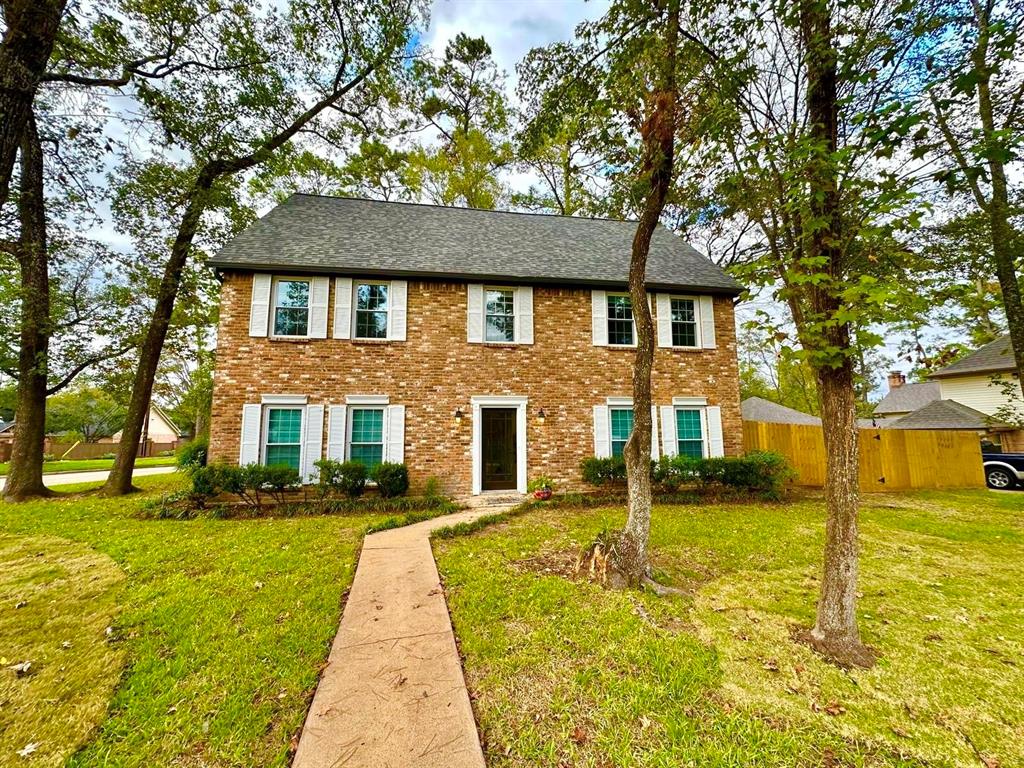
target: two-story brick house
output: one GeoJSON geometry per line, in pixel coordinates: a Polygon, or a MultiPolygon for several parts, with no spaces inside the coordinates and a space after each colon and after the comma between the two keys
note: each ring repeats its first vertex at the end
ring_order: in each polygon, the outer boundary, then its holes
{"type": "MultiPolygon", "coordinates": [[[[529,478],[548,474],[564,489],[581,486],[580,463],[586,456],[619,454],[632,427],[631,376],[636,337],[626,283],[635,223],[302,195],[294,195],[232,240],[211,262],[222,282],[211,432],[211,458],[235,462],[289,463],[310,479],[318,458],[406,462],[414,488],[435,475],[446,491],[458,495],[501,489],[525,490],[529,478]]],[[[742,451],[733,303],[740,290],[720,269],[668,231],[660,228],[652,242],[647,275],[658,338],[652,377],[655,424],[654,454],[724,455],[742,451]]]]}

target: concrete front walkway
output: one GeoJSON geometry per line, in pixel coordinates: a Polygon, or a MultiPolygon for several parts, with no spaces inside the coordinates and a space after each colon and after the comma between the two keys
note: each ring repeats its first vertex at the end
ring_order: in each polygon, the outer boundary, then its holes
{"type": "Polygon", "coordinates": [[[336,638],[304,727],[292,768],[484,768],[484,760],[451,623],[429,541],[431,531],[506,510],[511,504],[478,508],[367,536],[336,638]]]}
{"type": "MultiPolygon", "coordinates": [[[[44,486],[51,487],[81,483],[105,481],[110,470],[91,470],[79,472],[62,472],[43,475],[44,486]]],[[[164,474],[177,471],[177,466],[164,466],[160,467],[142,467],[134,469],[132,478],[149,475],[164,474]]],[[[0,490],[4,487],[6,477],[0,477],[0,490]]]]}

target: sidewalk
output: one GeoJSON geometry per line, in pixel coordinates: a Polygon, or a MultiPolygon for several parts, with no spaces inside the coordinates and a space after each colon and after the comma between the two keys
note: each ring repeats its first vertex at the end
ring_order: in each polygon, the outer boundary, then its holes
{"type": "MultiPolygon", "coordinates": [[[[43,475],[44,484],[48,487],[90,482],[101,482],[107,479],[110,470],[95,470],[82,472],[63,472],[43,475]]],[[[133,478],[148,475],[163,474],[176,471],[178,467],[173,466],[145,467],[134,469],[133,478]]],[[[0,477],[0,490],[4,487],[7,477],[0,477]]]]}
{"type": "Polygon", "coordinates": [[[508,510],[511,505],[478,508],[367,536],[338,632],[302,733],[292,768],[403,768],[484,768],[484,760],[451,623],[429,541],[431,531],[508,510]]]}

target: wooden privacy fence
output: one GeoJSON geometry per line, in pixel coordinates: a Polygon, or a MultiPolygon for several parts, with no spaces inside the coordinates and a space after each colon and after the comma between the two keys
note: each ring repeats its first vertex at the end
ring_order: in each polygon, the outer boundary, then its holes
{"type": "MultiPolygon", "coordinates": [[[[51,455],[58,459],[63,457],[69,460],[83,460],[100,458],[116,453],[119,447],[118,443],[63,443],[53,442],[47,439],[44,444],[44,453],[51,455]]],[[[169,442],[161,442],[149,441],[145,448],[141,442],[139,446],[138,456],[156,456],[163,452],[176,450],[183,441],[169,442]]]]}
{"type": "MultiPolygon", "coordinates": [[[[859,429],[860,487],[862,491],[885,491],[942,488],[979,488],[985,485],[979,437],[974,431],[931,430],[859,429]]],[[[822,427],[814,425],[782,424],[747,421],[743,422],[744,450],[770,450],[784,455],[797,473],[796,485],[822,487],[825,481],[825,453],[822,427]]]]}

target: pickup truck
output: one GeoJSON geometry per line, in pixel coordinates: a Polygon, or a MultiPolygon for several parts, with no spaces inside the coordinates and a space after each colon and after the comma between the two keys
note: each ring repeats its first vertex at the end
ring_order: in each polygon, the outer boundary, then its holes
{"type": "Polygon", "coordinates": [[[1008,490],[1024,485],[1024,453],[999,453],[986,451],[982,453],[983,463],[986,481],[989,488],[1004,490],[1008,490]]]}

